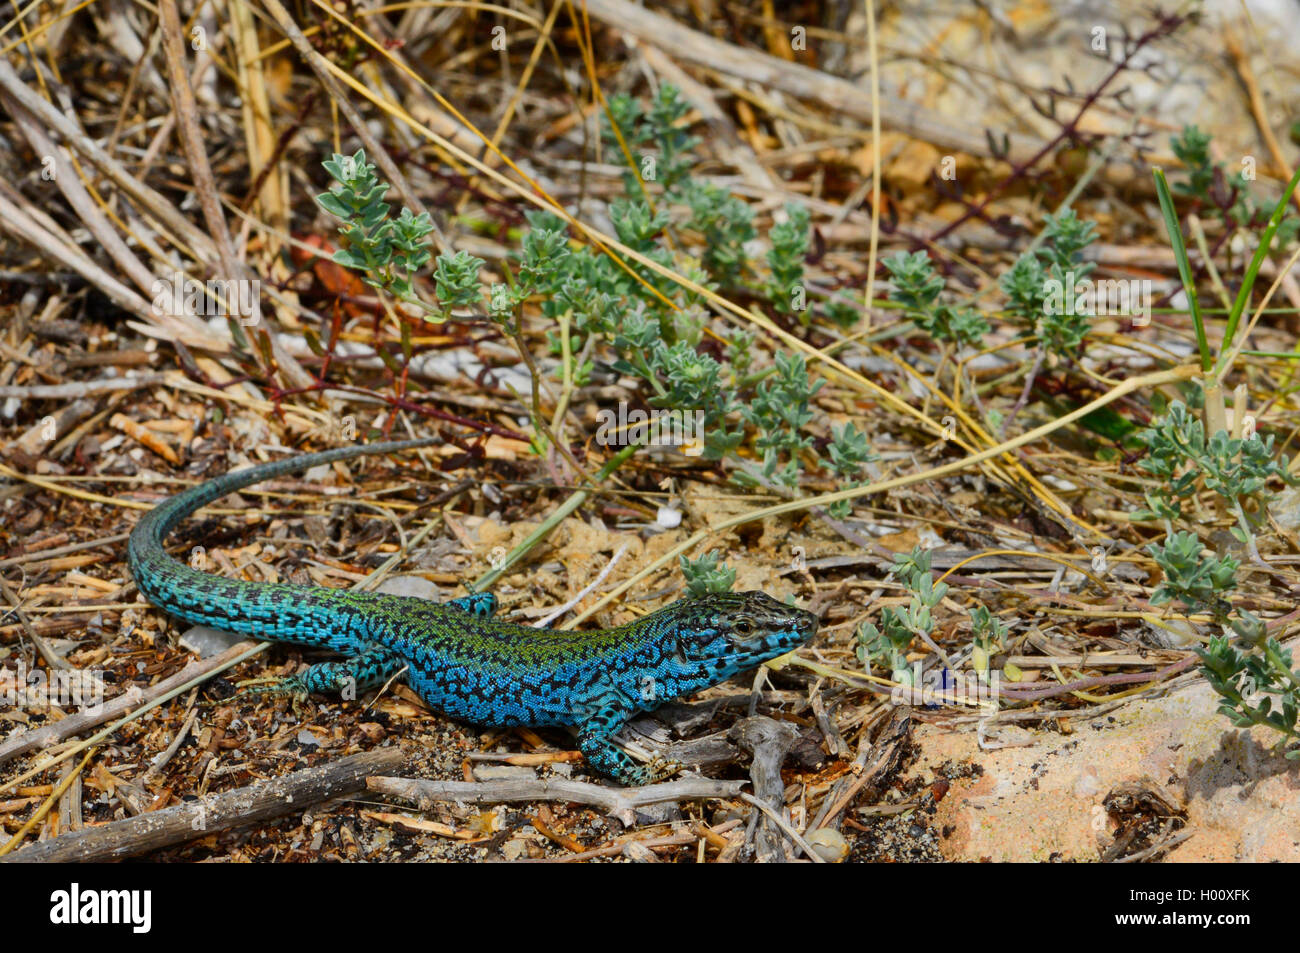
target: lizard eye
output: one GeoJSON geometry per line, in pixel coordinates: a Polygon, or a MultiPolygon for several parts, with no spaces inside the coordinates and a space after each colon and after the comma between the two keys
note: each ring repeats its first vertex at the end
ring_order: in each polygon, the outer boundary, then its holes
{"type": "Polygon", "coordinates": [[[741,619],[734,623],[734,630],[741,635],[746,636],[750,635],[754,629],[753,623],[746,619],[741,619]]]}

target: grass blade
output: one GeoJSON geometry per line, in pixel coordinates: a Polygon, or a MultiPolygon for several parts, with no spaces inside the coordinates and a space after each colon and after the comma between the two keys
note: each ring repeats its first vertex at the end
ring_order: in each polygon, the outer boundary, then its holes
{"type": "Polygon", "coordinates": [[[1195,328],[1202,371],[1209,373],[1214,363],[1210,352],[1202,315],[1200,311],[1185,244],[1164,171],[1158,168],[1154,172],[1158,197],[1184,289],[1188,299],[1189,309],[1195,328]]]}

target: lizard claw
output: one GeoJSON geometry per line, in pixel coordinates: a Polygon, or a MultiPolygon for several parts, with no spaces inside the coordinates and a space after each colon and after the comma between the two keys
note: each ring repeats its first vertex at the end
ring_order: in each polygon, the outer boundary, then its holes
{"type": "MultiPolygon", "coordinates": [[[[244,687],[235,695],[228,699],[223,700],[223,703],[232,703],[260,696],[269,697],[292,696],[296,699],[306,697],[309,692],[300,675],[294,675],[274,680],[269,684],[244,687]]],[[[249,681],[242,684],[248,686],[249,681]]]]}
{"type": "Polygon", "coordinates": [[[646,785],[665,780],[682,770],[684,766],[681,762],[663,758],[658,756],[649,762],[627,773],[628,783],[638,785],[646,785]]]}

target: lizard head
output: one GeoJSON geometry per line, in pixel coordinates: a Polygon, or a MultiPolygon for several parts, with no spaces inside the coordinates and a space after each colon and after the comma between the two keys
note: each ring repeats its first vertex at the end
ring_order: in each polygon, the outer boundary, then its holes
{"type": "Polygon", "coordinates": [[[733,675],[791,651],[811,640],[818,628],[819,620],[813,613],[786,605],[759,590],[742,593],[725,593],[684,600],[665,610],[674,614],[665,634],[676,641],[672,648],[679,669],[702,684],[717,684],[733,675]]]}

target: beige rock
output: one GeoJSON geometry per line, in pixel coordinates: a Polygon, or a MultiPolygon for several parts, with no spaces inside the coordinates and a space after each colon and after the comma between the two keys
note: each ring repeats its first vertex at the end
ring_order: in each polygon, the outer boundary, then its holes
{"type": "Polygon", "coordinates": [[[1217,696],[1206,683],[1198,681],[1165,697],[1135,702],[1093,722],[1076,722],[1070,735],[1036,730],[1037,744],[980,751],[974,730],[958,731],[924,724],[915,732],[920,755],[911,772],[924,777],[945,761],[972,762],[983,767],[983,776],[953,782],[933,821],[939,828],[951,826],[952,834],[941,841],[941,849],[952,860],[1041,861],[1053,856],[1067,860],[1097,860],[1100,847],[1111,843],[1115,824],[1103,807],[1103,798],[1118,785],[1148,777],[1171,802],[1186,808],[1191,836],[1165,857],[1168,861],[1264,862],[1300,860],[1300,763],[1286,761],[1274,748],[1279,736],[1265,729],[1238,730],[1217,712],[1217,696]]]}

